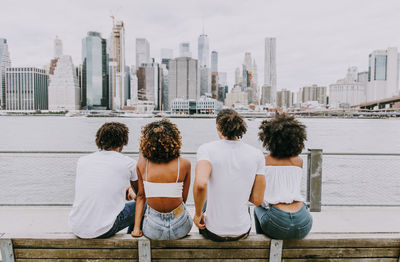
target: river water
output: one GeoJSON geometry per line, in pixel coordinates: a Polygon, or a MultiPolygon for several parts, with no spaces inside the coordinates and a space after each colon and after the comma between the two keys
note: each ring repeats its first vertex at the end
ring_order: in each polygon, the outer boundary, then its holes
{"type": "MultiPolygon", "coordinates": [[[[130,128],[129,145],[123,150],[137,152],[141,128],[147,123],[159,119],[143,118],[101,118],[46,116],[36,116],[18,117],[0,116],[0,151],[96,151],[94,139],[97,130],[104,122],[117,121],[125,123],[130,128]]],[[[351,156],[336,155],[323,157],[323,186],[322,203],[328,205],[400,205],[400,156],[351,156]]],[[[73,202],[76,160],[82,155],[76,154],[8,154],[0,153],[0,204],[69,204],[73,202]]],[[[319,119],[299,119],[307,126],[308,140],[305,148],[320,148],[329,153],[400,153],[400,119],[319,119]]],[[[215,127],[215,119],[177,119],[171,119],[181,131],[183,143],[182,152],[195,152],[202,143],[218,139],[215,127]]],[[[258,127],[263,119],[247,119],[248,131],[242,140],[262,150],[261,144],[257,137],[258,127]]],[[[192,160],[192,168],[195,163],[195,155],[184,155],[192,160]]],[[[191,194],[188,201],[192,202],[191,194]]],[[[131,156],[137,159],[137,154],[131,156]]]]}

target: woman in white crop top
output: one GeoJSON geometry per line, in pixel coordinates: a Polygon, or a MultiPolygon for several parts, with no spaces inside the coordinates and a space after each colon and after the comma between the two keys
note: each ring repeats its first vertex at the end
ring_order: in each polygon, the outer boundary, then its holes
{"type": "Polygon", "coordinates": [[[306,139],[306,127],[293,117],[285,114],[277,114],[273,120],[265,120],[261,123],[259,137],[265,147],[270,153],[265,159],[266,164],[265,169],[266,189],[264,195],[264,200],[261,206],[255,207],[254,212],[256,232],[266,234],[268,237],[276,239],[296,239],[303,238],[310,232],[312,225],[312,217],[308,209],[304,203],[304,199],[300,192],[303,162],[299,155],[304,148],[304,142],[306,139]]]}
{"type": "Polygon", "coordinates": [[[137,164],[138,186],[138,191],[136,201],[135,224],[132,232],[132,236],[137,237],[144,235],[149,238],[157,240],[172,239],[178,239],[186,236],[191,229],[193,222],[185,206],[190,185],[190,177],[191,165],[190,161],[184,158],[180,157],[181,139],[180,133],[175,124],[166,119],[147,124],[142,130],[142,136],[140,142],[140,156],[137,164]],[[143,224],[141,231],[141,219],[144,211],[143,224]]]}

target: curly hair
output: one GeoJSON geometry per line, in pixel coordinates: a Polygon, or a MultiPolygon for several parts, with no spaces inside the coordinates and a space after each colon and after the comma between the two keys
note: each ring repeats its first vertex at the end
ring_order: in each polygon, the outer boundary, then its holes
{"type": "Polygon", "coordinates": [[[102,125],[98,130],[96,134],[96,144],[99,149],[104,150],[116,149],[116,148],[127,145],[128,139],[129,130],[125,124],[117,122],[109,122],[102,125]]]}
{"type": "Polygon", "coordinates": [[[263,120],[259,128],[261,130],[258,134],[260,139],[263,143],[263,145],[266,149],[270,151],[270,155],[277,158],[287,158],[296,156],[300,154],[304,148],[304,141],[307,140],[306,133],[306,126],[301,123],[292,116],[285,114],[277,114],[273,119],[269,120],[263,120]]]}
{"type": "Polygon", "coordinates": [[[180,132],[175,124],[171,122],[167,119],[162,119],[162,120],[149,123],[150,124],[145,125],[141,132],[142,136],[140,140],[140,151],[144,157],[152,162],[159,163],[167,163],[176,158],[180,157],[180,150],[182,145],[180,132]]]}
{"type": "Polygon", "coordinates": [[[230,109],[222,109],[218,114],[216,118],[216,122],[219,130],[223,136],[227,138],[228,140],[232,140],[236,138],[241,138],[245,134],[247,130],[247,126],[245,122],[241,116],[234,110],[230,109]]]}

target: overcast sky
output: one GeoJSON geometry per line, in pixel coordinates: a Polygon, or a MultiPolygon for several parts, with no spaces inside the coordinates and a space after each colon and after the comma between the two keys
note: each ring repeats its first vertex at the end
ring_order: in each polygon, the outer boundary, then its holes
{"type": "Polygon", "coordinates": [[[159,61],[161,48],[174,48],[174,55],[178,55],[179,42],[190,41],[193,56],[197,59],[197,38],[201,34],[203,21],[210,43],[210,52],[215,49],[219,54],[219,71],[228,73],[228,82],[231,86],[234,81],[234,69],[242,65],[245,52],[251,52],[258,66],[258,84],[264,84],[264,37],[277,37],[277,76],[278,90],[285,88],[296,91],[303,86],[314,84],[328,85],[345,76],[348,66],[357,66],[361,72],[368,69],[368,54],[374,50],[400,46],[400,1],[394,0],[331,0],[309,0],[305,1],[295,0],[232,0],[226,1],[206,0],[148,0],[144,1],[122,0],[33,0],[0,0],[0,37],[8,39],[12,66],[36,66],[41,67],[49,62],[53,55],[53,41],[56,35],[63,41],[64,53],[72,56],[75,65],[81,63],[81,39],[85,37],[88,31],[99,31],[104,38],[109,38],[112,26],[111,14],[125,22],[126,32],[126,59],[128,66],[135,63],[135,38],[142,37],[149,39],[152,57],[159,61]]]}

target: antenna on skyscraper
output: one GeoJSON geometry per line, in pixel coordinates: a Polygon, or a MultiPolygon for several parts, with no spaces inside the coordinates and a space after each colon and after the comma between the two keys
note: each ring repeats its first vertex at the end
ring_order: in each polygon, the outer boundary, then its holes
{"type": "Polygon", "coordinates": [[[115,18],[113,14],[109,17],[111,17],[113,22],[113,26],[115,26],[115,18]]]}
{"type": "Polygon", "coordinates": [[[205,30],[204,19],[204,15],[202,18],[202,32],[203,36],[205,34],[205,30]]]}

